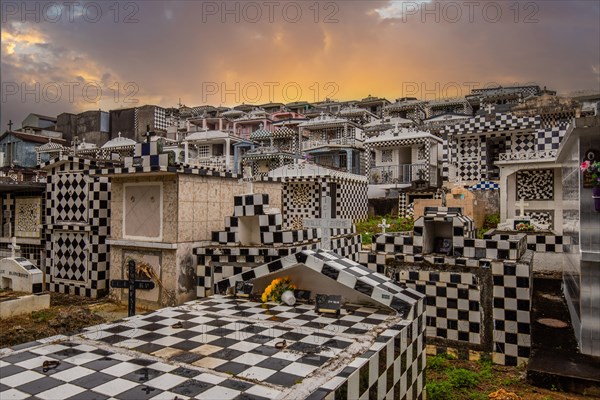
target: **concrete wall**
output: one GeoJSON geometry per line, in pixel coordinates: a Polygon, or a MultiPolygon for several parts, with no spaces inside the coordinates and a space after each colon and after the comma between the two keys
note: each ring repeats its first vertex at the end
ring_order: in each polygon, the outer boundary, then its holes
{"type": "Polygon", "coordinates": [[[56,130],[62,133],[62,138],[70,144],[73,138],[73,137],[77,135],[77,115],[70,113],[63,113],[58,115],[57,119],[56,130]]]}
{"type": "MultiPolygon", "coordinates": [[[[140,294],[138,304],[151,308],[170,306],[183,303],[196,297],[196,258],[193,254],[193,248],[198,246],[198,242],[211,240],[211,231],[223,230],[225,225],[225,217],[233,214],[234,196],[243,194],[246,190],[246,184],[230,178],[206,177],[195,175],[162,175],[112,178],[111,217],[111,235],[113,239],[123,239],[123,195],[125,185],[132,183],[161,183],[163,188],[162,199],[162,239],[159,245],[138,240],[126,245],[112,245],[110,254],[111,268],[110,279],[126,279],[126,259],[136,252],[141,259],[152,256],[148,263],[159,277],[162,286],[140,294]],[[164,243],[177,245],[172,249],[159,248],[164,243]]],[[[255,193],[268,193],[271,207],[281,207],[281,184],[277,182],[262,182],[254,184],[255,193]]],[[[127,291],[120,289],[111,289],[111,296],[120,302],[126,302],[127,291]]]]}

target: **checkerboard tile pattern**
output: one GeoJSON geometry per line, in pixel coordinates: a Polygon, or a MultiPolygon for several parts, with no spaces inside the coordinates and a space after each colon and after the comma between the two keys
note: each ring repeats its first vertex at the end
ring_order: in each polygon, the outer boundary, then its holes
{"type": "Polygon", "coordinates": [[[302,221],[307,218],[321,218],[321,196],[331,196],[336,218],[345,219],[350,219],[355,223],[366,219],[368,214],[367,193],[368,189],[367,180],[362,176],[352,176],[352,174],[340,174],[340,176],[308,177],[300,177],[286,178],[283,182],[282,191],[283,219],[287,225],[297,229],[302,226],[302,221]]]}
{"type": "MultiPolygon", "coordinates": [[[[530,322],[532,271],[530,264],[510,262],[492,264],[493,286],[493,359],[495,363],[506,365],[518,365],[524,362],[529,358],[531,341],[530,336],[530,322]]],[[[532,251],[524,257],[532,258],[532,251]]]]}
{"type": "Polygon", "coordinates": [[[565,236],[549,234],[544,235],[540,234],[527,234],[527,249],[537,252],[544,252],[567,253],[571,251],[571,236],[565,236]]]}
{"type": "Polygon", "coordinates": [[[47,171],[46,199],[46,208],[43,234],[46,253],[44,270],[47,290],[64,293],[69,293],[89,297],[101,297],[108,291],[109,247],[105,242],[110,232],[110,183],[108,178],[91,175],[91,171],[103,165],[113,165],[112,161],[99,161],[69,156],[52,160],[43,166],[47,171]]]}
{"type": "MultiPolygon", "coordinates": [[[[505,365],[517,365],[528,359],[530,346],[530,310],[532,262],[532,252],[526,248],[554,251],[563,246],[564,238],[551,235],[502,234],[486,233],[485,239],[475,239],[469,224],[462,233],[470,231],[466,236],[457,236],[452,238],[463,247],[455,246],[455,256],[423,254],[419,240],[421,224],[416,221],[413,236],[406,234],[379,234],[374,236],[372,252],[359,251],[359,262],[369,269],[392,277],[398,282],[427,296],[427,338],[439,348],[458,347],[464,349],[465,356],[480,351],[492,353],[494,362],[505,365]]],[[[436,208],[425,214],[432,221],[453,221],[461,214],[457,210],[436,208]]]]}
{"type": "Polygon", "coordinates": [[[475,274],[443,271],[401,270],[399,274],[399,281],[427,296],[426,314],[427,336],[481,345],[482,321],[481,294],[479,281],[475,274]]]}
{"type": "Polygon", "coordinates": [[[508,151],[525,152],[535,150],[539,142],[537,133],[541,128],[541,117],[520,117],[510,114],[492,114],[476,116],[454,125],[444,126],[440,133],[445,139],[447,150],[444,155],[443,180],[458,179],[465,181],[478,181],[482,179],[493,179],[498,172],[497,167],[493,164],[494,156],[500,152],[508,151]],[[456,176],[450,176],[451,165],[457,169],[456,176]]]}
{"type": "Polygon", "coordinates": [[[31,347],[21,351],[11,352],[0,359],[0,373],[3,378],[2,386],[3,398],[32,398],[53,400],[58,399],[129,399],[133,400],[152,399],[173,399],[206,398],[231,399],[238,398],[269,399],[281,395],[282,389],[254,383],[204,371],[198,368],[189,368],[142,355],[128,354],[97,347],[94,342],[77,340],[78,341],[59,340],[52,344],[36,343],[31,347]],[[59,366],[44,371],[43,365],[44,361],[59,361],[59,366]]]}
{"type": "Polygon", "coordinates": [[[372,399],[397,398],[421,398],[424,384],[425,350],[423,304],[415,305],[415,319],[403,320],[392,309],[346,304],[339,316],[316,314],[312,305],[285,306],[269,303],[265,304],[228,297],[214,297],[86,329],[81,335],[74,337],[53,337],[13,348],[0,350],[0,370],[3,394],[10,398],[71,399],[85,398],[152,399],[269,399],[282,397],[316,399],[323,398],[354,399],[367,396],[372,399]],[[59,362],[44,369],[45,361],[59,362]],[[275,347],[279,342],[286,342],[283,348],[275,347]]]}
{"type": "Polygon", "coordinates": [[[245,273],[215,283],[215,290],[219,293],[226,293],[228,288],[233,287],[237,281],[247,281],[302,264],[315,271],[322,274],[344,286],[346,286],[367,296],[377,303],[395,310],[404,318],[413,318],[418,311],[413,308],[421,304],[418,300],[423,296],[412,290],[399,287],[390,279],[351,260],[341,257],[333,252],[320,250],[305,250],[303,251],[253,269],[245,273]]]}
{"type": "Polygon", "coordinates": [[[516,199],[517,201],[523,198],[526,200],[552,200],[554,197],[554,170],[550,169],[545,169],[543,170],[522,170],[517,172],[516,181],[517,179],[516,199]]]}
{"type": "Polygon", "coordinates": [[[488,181],[482,181],[478,183],[469,187],[469,190],[473,191],[482,190],[499,190],[500,186],[496,183],[488,181]]]}
{"type": "MultiPolygon", "coordinates": [[[[234,197],[234,215],[225,218],[225,231],[218,231],[212,232],[212,238],[213,244],[196,248],[195,253],[197,257],[197,297],[204,297],[213,294],[213,283],[240,273],[245,272],[264,263],[268,263],[306,249],[314,248],[318,245],[320,236],[319,229],[282,230],[283,217],[281,213],[267,214],[269,199],[267,194],[250,194],[234,197]],[[241,217],[256,217],[260,230],[260,245],[249,247],[241,245],[239,235],[240,221],[241,217]]],[[[361,236],[356,234],[355,226],[349,229],[332,229],[332,248],[338,255],[352,259],[358,260],[357,254],[361,247],[361,236]]],[[[304,196],[307,203],[311,201],[310,197],[304,196]]]]}
{"type": "Polygon", "coordinates": [[[537,137],[536,150],[538,151],[557,150],[567,130],[568,124],[559,124],[559,125],[548,128],[537,132],[537,137]]]}
{"type": "MultiPolygon", "coordinates": [[[[23,193],[16,193],[0,192],[0,233],[5,232],[4,236],[8,236],[8,225],[10,219],[10,225],[12,233],[16,231],[16,225],[17,203],[18,199],[22,194],[26,197],[38,196],[41,197],[41,204],[42,224],[44,221],[44,217],[46,196],[44,192],[37,194],[27,192],[23,193]],[[6,212],[11,216],[7,220],[4,216],[6,212]]],[[[19,237],[16,242],[21,248],[17,254],[27,259],[36,266],[43,270],[45,263],[45,254],[46,256],[43,229],[42,232],[40,244],[22,243],[19,237]]],[[[10,257],[12,252],[9,247],[9,243],[0,243],[0,257],[10,257]]]]}

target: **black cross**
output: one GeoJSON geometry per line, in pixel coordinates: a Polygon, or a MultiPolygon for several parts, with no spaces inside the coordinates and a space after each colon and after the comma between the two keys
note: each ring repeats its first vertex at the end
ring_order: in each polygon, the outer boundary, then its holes
{"type": "Polygon", "coordinates": [[[153,131],[150,131],[150,125],[147,125],[146,132],[145,137],[146,135],[146,142],[149,143],[150,143],[151,139],[151,137],[156,135],[157,134],[153,131]]]}
{"type": "Polygon", "coordinates": [[[128,263],[129,280],[111,280],[110,285],[113,288],[124,288],[128,289],[128,316],[135,316],[136,296],[136,289],[147,290],[152,290],[155,286],[154,282],[147,280],[136,280],[136,264],[134,260],[130,260],[128,263]]]}
{"type": "Polygon", "coordinates": [[[8,124],[9,130],[10,131],[12,131],[12,124],[13,126],[12,120],[9,120],[8,124]]]}

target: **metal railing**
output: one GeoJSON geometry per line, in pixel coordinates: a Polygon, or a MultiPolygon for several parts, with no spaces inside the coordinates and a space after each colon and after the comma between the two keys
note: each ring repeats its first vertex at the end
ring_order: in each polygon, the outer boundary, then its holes
{"type": "Polygon", "coordinates": [[[319,147],[328,146],[347,146],[362,147],[362,141],[356,139],[350,138],[339,138],[341,139],[321,140],[307,140],[302,143],[302,149],[306,150],[319,147]]]}
{"type": "Polygon", "coordinates": [[[557,150],[547,150],[543,151],[538,151],[516,152],[508,152],[499,154],[499,161],[510,161],[533,160],[540,160],[549,159],[547,160],[555,159],[557,155],[557,150]]]}
{"type": "Polygon", "coordinates": [[[369,184],[410,184],[415,181],[426,180],[427,176],[427,171],[431,167],[426,164],[400,164],[402,165],[397,165],[373,167],[370,169],[369,178],[369,184]]]}
{"type": "Polygon", "coordinates": [[[227,158],[224,156],[212,156],[210,157],[204,157],[188,158],[188,164],[194,166],[206,167],[215,168],[222,171],[231,170],[233,166],[231,159],[229,165],[227,163],[227,158]]]}

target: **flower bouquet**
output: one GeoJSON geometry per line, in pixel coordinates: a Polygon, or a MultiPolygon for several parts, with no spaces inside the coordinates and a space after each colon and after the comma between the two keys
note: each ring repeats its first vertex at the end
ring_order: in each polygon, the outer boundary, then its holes
{"type": "Polygon", "coordinates": [[[296,289],[295,285],[291,283],[291,279],[288,277],[281,278],[275,278],[265,289],[261,297],[262,302],[272,301],[277,302],[281,302],[283,293],[287,291],[292,291],[296,289]]]}
{"type": "Polygon", "coordinates": [[[516,224],[516,230],[521,232],[525,232],[534,231],[534,226],[528,223],[523,222],[516,224]]]}
{"type": "Polygon", "coordinates": [[[588,184],[592,187],[592,197],[594,201],[595,210],[600,212],[600,162],[592,162],[586,159],[580,166],[580,168],[584,174],[584,187],[590,187],[585,185],[588,184]]]}

